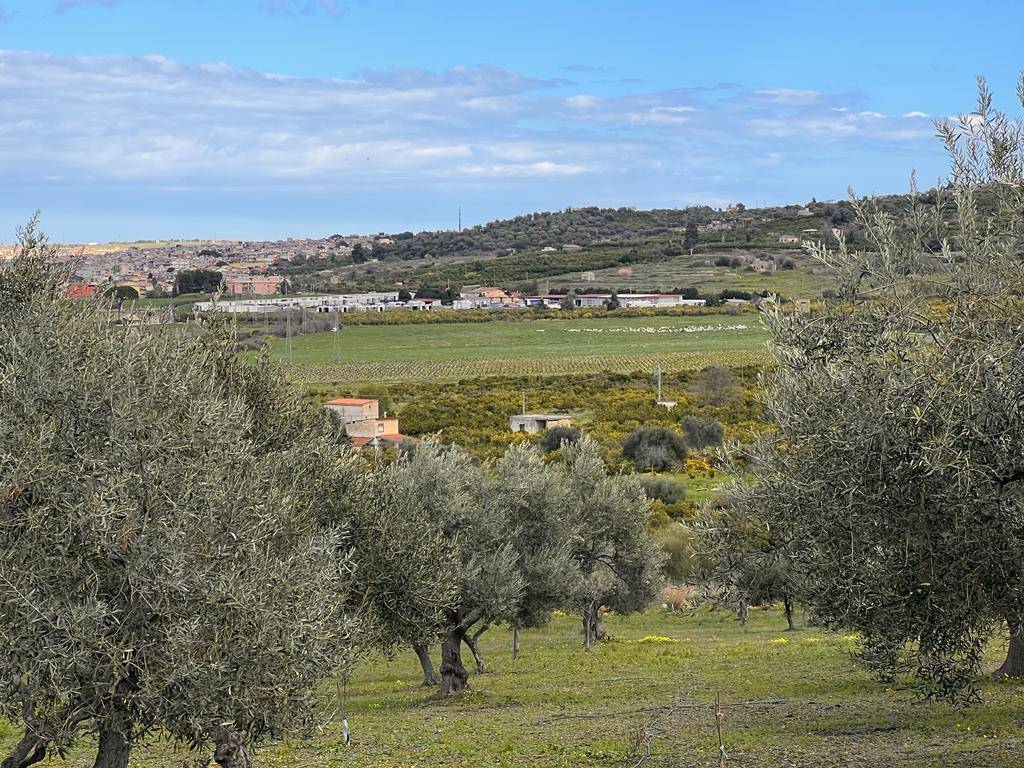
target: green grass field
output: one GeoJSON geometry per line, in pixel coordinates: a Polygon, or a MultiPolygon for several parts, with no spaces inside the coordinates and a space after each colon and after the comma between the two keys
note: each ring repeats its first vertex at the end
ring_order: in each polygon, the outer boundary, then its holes
{"type": "Polygon", "coordinates": [[[273,341],[271,356],[290,367],[293,377],[303,380],[345,382],[378,381],[452,380],[505,375],[561,375],[579,372],[652,370],[659,361],[666,371],[698,369],[715,362],[732,365],[756,365],[765,362],[764,344],[768,336],[755,314],[674,316],[423,325],[351,326],[343,328],[338,340],[332,332],[294,336],[290,355],[285,340],[273,341]]]}
{"type": "MultiPolygon", "coordinates": [[[[325,700],[350,720],[354,744],[344,747],[336,724],[312,740],[267,746],[256,752],[256,765],[280,768],[459,766],[463,768],[637,766],[646,748],[634,751],[630,745],[638,732],[651,732],[651,756],[640,764],[656,768],[718,766],[713,701],[721,694],[726,766],[902,767],[1013,766],[1024,764],[1023,688],[1015,684],[982,683],[982,702],[963,711],[944,704],[920,701],[909,687],[880,684],[849,662],[853,639],[808,628],[789,633],[779,612],[752,611],[749,628],[741,628],[731,614],[701,611],[692,617],[653,610],[640,617],[607,619],[614,639],[585,654],[579,644],[578,622],[572,617],[557,618],[548,629],[523,633],[523,657],[515,663],[510,659],[510,633],[497,627],[483,637],[483,650],[493,672],[471,678],[472,693],[453,701],[439,701],[419,685],[421,674],[411,652],[363,665],[346,690],[332,682],[324,687],[325,700]]],[[[132,768],[206,765],[198,757],[159,741],[135,753],[132,768]]],[[[90,744],[82,744],[65,764],[77,768],[90,766],[90,744]]],[[[17,733],[0,725],[0,747],[9,745],[17,733]]],[[[995,642],[986,663],[994,667],[1003,648],[995,642]]]]}

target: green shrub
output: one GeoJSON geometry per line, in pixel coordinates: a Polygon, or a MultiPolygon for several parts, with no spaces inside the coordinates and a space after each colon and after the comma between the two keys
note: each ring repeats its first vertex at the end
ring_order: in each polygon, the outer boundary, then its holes
{"type": "Polygon", "coordinates": [[[638,470],[666,471],[682,463],[688,455],[688,451],[685,439],[679,433],[667,428],[658,426],[643,426],[635,429],[629,434],[623,444],[622,451],[623,457],[630,460],[638,470]]]}
{"type": "Polygon", "coordinates": [[[570,427],[554,427],[545,431],[538,444],[541,449],[546,453],[550,453],[559,449],[563,441],[573,444],[579,440],[581,433],[578,428],[570,427]]]}
{"type": "Polygon", "coordinates": [[[675,504],[685,499],[686,495],[686,488],[684,483],[670,476],[642,475],[640,481],[649,499],[656,499],[667,505],[675,504]]]}

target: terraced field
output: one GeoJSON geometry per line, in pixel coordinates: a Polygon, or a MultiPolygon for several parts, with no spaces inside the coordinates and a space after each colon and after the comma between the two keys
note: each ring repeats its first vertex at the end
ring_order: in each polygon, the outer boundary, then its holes
{"type": "Polygon", "coordinates": [[[694,287],[699,289],[702,295],[714,295],[724,290],[755,292],[768,291],[789,298],[819,298],[824,290],[835,287],[834,278],[812,258],[798,249],[756,249],[755,254],[774,257],[779,264],[786,260],[792,260],[798,267],[793,270],[780,270],[773,274],[762,274],[743,267],[734,268],[715,266],[713,262],[720,257],[749,258],[750,251],[724,249],[691,255],[687,254],[659,261],[638,263],[627,267],[616,267],[594,270],[594,282],[583,282],[580,271],[547,277],[546,284],[553,286],[568,286],[580,291],[586,291],[596,285],[616,288],[620,291],[672,290],[679,287],[694,287]]]}
{"type": "Polygon", "coordinates": [[[275,340],[270,353],[298,380],[348,383],[470,379],[487,376],[564,375],[575,373],[652,371],[659,362],[665,371],[695,370],[718,363],[736,366],[758,365],[768,361],[764,345],[768,336],[755,314],[734,315],[717,315],[629,318],[607,318],[427,325],[357,326],[343,328],[338,339],[332,332],[293,337],[290,352],[286,341],[275,340]]]}

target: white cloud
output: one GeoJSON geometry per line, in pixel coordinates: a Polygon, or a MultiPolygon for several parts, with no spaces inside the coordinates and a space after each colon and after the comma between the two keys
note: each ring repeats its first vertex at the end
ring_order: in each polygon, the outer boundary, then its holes
{"type": "Polygon", "coordinates": [[[777,103],[792,106],[813,104],[821,100],[823,96],[820,92],[812,90],[803,90],[784,88],[774,88],[772,89],[760,89],[752,91],[753,96],[777,103]]]}
{"type": "MultiPolygon", "coordinates": [[[[913,142],[931,135],[929,126],[868,110],[855,97],[781,88],[749,91],[734,85],[671,89],[601,97],[561,78],[541,79],[494,66],[455,67],[439,72],[409,67],[361,71],[349,78],[296,78],[238,68],[221,63],[185,64],[159,56],[72,57],[0,50],[0,97],[12,118],[0,124],[0,153],[5,159],[5,177],[13,183],[60,180],[153,188],[285,187],[292,185],[335,187],[444,184],[454,177],[481,179],[558,179],[589,175],[612,186],[625,174],[653,174],[676,183],[685,178],[705,184],[735,178],[752,165],[767,170],[790,165],[815,144],[865,147],[880,142],[913,142]]],[[[307,1],[287,5],[301,12],[307,1]]]]}

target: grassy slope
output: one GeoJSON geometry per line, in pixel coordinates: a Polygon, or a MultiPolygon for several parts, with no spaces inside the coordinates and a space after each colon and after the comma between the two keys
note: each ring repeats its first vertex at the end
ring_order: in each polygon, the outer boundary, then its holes
{"type": "Polygon", "coordinates": [[[779,270],[773,274],[757,273],[744,267],[734,268],[714,266],[711,262],[720,255],[737,257],[750,254],[739,250],[724,250],[720,252],[687,254],[656,262],[630,265],[630,274],[620,274],[619,268],[595,269],[595,280],[589,284],[580,280],[580,272],[552,276],[548,281],[553,286],[570,286],[579,291],[585,291],[589,285],[612,286],[621,291],[640,291],[657,288],[668,290],[681,287],[696,287],[705,296],[716,295],[724,290],[759,292],[767,290],[788,298],[819,298],[825,289],[834,288],[834,280],[815,266],[813,260],[798,251],[753,251],[773,254],[778,262],[788,258],[797,262],[801,268],[794,270],[779,270]]]}
{"type": "MultiPolygon", "coordinates": [[[[523,658],[511,662],[509,633],[498,627],[484,636],[484,651],[494,673],[472,678],[473,693],[455,702],[438,702],[417,686],[421,676],[412,653],[365,665],[349,684],[345,703],[355,743],[344,748],[334,725],[314,740],[267,747],[258,753],[257,765],[295,768],[428,766],[457,765],[467,768],[510,766],[624,766],[631,734],[656,719],[662,732],[654,740],[649,766],[717,766],[712,701],[720,691],[725,715],[724,738],[730,766],[1012,766],[1024,761],[1024,728],[1020,721],[1021,688],[1011,684],[984,684],[983,702],[963,712],[945,705],[919,702],[909,689],[885,687],[851,665],[848,656],[853,640],[811,629],[788,633],[779,612],[753,611],[750,629],[742,630],[730,614],[701,612],[691,618],[653,611],[644,616],[607,621],[616,639],[587,654],[579,648],[577,621],[570,617],[556,619],[549,629],[523,633],[523,658]],[[652,634],[678,642],[638,643],[652,634]],[[664,709],[674,701],[680,706],[670,714],[664,709]]],[[[162,743],[136,753],[134,768],[185,765],[186,755],[162,743]]],[[[85,746],[68,762],[77,768],[90,764],[85,746]]],[[[340,707],[339,687],[325,685],[325,695],[340,707]]],[[[1001,648],[994,646],[987,662],[994,666],[1001,648]]],[[[10,742],[15,734],[0,730],[0,742],[10,742]]]]}

